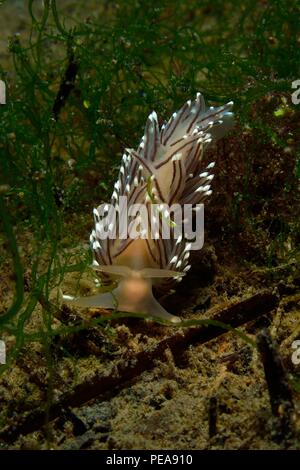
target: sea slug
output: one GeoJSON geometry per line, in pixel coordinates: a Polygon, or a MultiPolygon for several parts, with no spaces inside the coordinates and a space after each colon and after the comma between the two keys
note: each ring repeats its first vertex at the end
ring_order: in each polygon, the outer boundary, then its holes
{"type": "Polygon", "coordinates": [[[64,300],[83,307],[99,307],[129,312],[137,312],[153,317],[157,317],[176,323],[181,319],[166,311],[154,297],[152,290],[153,286],[167,290],[184,276],[190,268],[189,261],[190,252],[193,246],[184,227],[184,223],[191,223],[192,215],[184,216],[183,223],[178,223],[176,216],[182,215],[180,209],[184,207],[192,207],[194,211],[211,195],[212,191],[210,186],[213,176],[214,161],[203,168],[202,157],[206,148],[224,135],[233,125],[232,101],[221,107],[206,108],[203,96],[199,93],[194,101],[187,101],[179,111],[173,113],[168,122],[160,127],[154,110],[149,116],[146,123],[145,131],[137,150],[127,149],[123,156],[118,179],[115,184],[110,203],[94,209],[95,227],[90,236],[90,241],[94,257],[93,267],[107,280],[117,282],[117,286],[109,292],[87,297],[79,298],[64,296],[64,300]]]}

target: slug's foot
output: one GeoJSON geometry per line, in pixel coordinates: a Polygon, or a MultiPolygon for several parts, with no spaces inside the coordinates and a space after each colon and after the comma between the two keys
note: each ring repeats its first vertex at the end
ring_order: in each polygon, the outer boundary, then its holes
{"type": "Polygon", "coordinates": [[[113,275],[120,277],[118,287],[109,292],[88,297],[78,298],[67,296],[63,296],[64,301],[80,307],[101,308],[113,309],[123,312],[129,312],[142,314],[153,317],[173,323],[180,323],[180,318],[167,312],[154,297],[152,291],[152,279],[176,277],[183,275],[175,271],[147,268],[137,271],[131,269],[126,266],[100,266],[96,269],[113,275]]]}
{"type": "Polygon", "coordinates": [[[101,308],[117,310],[122,312],[135,313],[139,313],[145,315],[145,317],[152,317],[170,322],[175,324],[181,322],[180,318],[167,312],[152,295],[138,302],[134,302],[120,297],[119,287],[111,292],[86,297],[75,297],[67,295],[63,295],[63,301],[67,304],[85,308],[101,308]]]}

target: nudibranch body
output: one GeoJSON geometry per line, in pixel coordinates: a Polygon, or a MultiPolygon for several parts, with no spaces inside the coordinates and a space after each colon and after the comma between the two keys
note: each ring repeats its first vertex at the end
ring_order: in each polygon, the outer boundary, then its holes
{"type": "Polygon", "coordinates": [[[211,194],[210,184],[213,178],[212,169],[216,163],[212,162],[203,169],[202,156],[206,148],[224,135],[233,125],[232,101],[221,107],[206,108],[202,95],[198,92],[196,100],[186,102],[183,107],[172,115],[168,122],[160,128],[155,111],[149,115],[146,125],[144,135],[137,150],[127,149],[123,156],[118,179],[114,187],[110,205],[100,206],[94,210],[95,227],[90,236],[90,241],[94,256],[93,267],[105,278],[118,283],[117,287],[110,292],[83,298],[72,298],[72,303],[85,307],[100,307],[122,311],[143,313],[148,316],[157,317],[176,323],[181,320],[166,311],[153,296],[152,286],[167,290],[176,282],[180,281],[190,268],[189,257],[192,244],[174,220],[174,213],[187,205],[195,208],[206,200],[211,194]],[[138,206],[144,208],[143,219],[140,212],[131,213],[131,208],[138,206]],[[168,238],[163,237],[163,230],[168,227],[168,238]],[[176,207],[171,214],[170,207],[176,207]],[[124,200],[127,206],[124,211],[124,200]]]}

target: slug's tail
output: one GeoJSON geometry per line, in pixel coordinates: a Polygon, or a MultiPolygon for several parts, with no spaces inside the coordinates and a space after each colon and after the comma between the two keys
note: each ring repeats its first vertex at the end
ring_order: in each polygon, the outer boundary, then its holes
{"type": "Polygon", "coordinates": [[[145,178],[153,178],[153,185],[159,201],[171,204],[175,202],[182,204],[181,196],[190,186],[190,175],[196,175],[203,170],[201,163],[203,153],[207,147],[225,135],[234,125],[233,113],[231,111],[234,102],[229,102],[223,106],[206,108],[203,96],[199,93],[194,101],[188,100],[178,111],[173,113],[167,123],[159,127],[156,113],[152,111],[147,120],[144,135],[137,150],[126,149],[133,161],[137,162],[143,170],[145,178]]]}

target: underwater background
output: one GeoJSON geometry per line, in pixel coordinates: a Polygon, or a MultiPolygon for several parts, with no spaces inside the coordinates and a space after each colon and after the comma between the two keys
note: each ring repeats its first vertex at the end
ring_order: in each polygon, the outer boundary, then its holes
{"type": "Polygon", "coordinates": [[[300,2],[284,0],[136,1],[8,0],[0,3],[0,77],[6,88],[6,104],[0,104],[0,340],[7,354],[0,367],[0,449],[300,449],[300,352],[300,267],[300,91],[300,2]],[[205,240],[203,249],[193,254],[192,269],[173,294],[162,299],[169,311],[183,318],[183,325],[173,327],[115,312],[73,309],[61,303],[61,292],[96,294],[100,282],[90,267],[92,259],[88,238],[93,225],[92,208],[110,198],[124,148],[137,146],[150,111],[157,111],[160,123],[200,90],[209,105],[219,105],[234,100],[235,128],[205,154],[205,162],[216,160],[212,199],[205,208],[205,240]]]}

